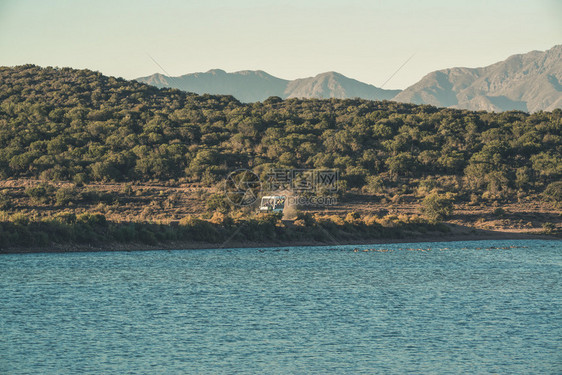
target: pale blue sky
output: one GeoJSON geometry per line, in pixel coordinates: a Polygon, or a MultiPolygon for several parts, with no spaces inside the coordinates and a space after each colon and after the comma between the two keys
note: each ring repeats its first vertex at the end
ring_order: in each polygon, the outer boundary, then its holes
{"type": "Polygon", "coordinates": [[[172,76],[218,68],[228,71],[261,69],[281,78],[291,79],[310,76],[327,71],[337,71],[350,77],[379,86],[414,53],[411,60],[384,88],[406,88],[431,71],[454,66],[475,67],[489,65],[516,53],[547,49],[562,42],[562,0],[380,0],[376,1],[338,0],[230,0],[218,1],[162,0],[158,1],[138,0],[0,0],[0,65],[9,66],[31,63],[46,66],[87,68],[130,79],[161,71],[147,55],[151,54],[172,76]]]}

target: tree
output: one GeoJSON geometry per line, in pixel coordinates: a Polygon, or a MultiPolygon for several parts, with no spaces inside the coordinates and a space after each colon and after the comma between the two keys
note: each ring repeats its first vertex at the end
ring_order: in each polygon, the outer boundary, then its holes
{"type": "Polygon", "coordinates": [[[421,207],[422,214],[432,221],[438,221],[444,219],[453,213],[453,204],[452,200],[443,195],[436,193],[432,193],[425,197],[422,203],[422,209],[421,207]]]}

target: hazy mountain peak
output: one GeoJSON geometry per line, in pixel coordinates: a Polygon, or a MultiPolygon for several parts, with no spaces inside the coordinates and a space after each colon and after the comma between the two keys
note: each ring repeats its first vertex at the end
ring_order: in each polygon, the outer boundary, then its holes
{"type": "Polygon", "coordinates": [[[315,76],[318,77],[343,77],[348,78],[343,75],[334,71],[330,71],[322,73],[321,73],[315,76]]]}
{"type": "Polygon", "coordinates": [[[255,71],[249,70],[228,73],[220,69],[212,69],[205,73],[195,73],[183,75],[179,77],[168,77],[159,73],[146,77],[141,77],[136,80],[160,87],[173,87],[186,91],[198,93],[221,94],[231,95],[244,102],[262,101],[271,96],[278,96],[284,98],[344,98],[359,97],[374,100],[392,99],[400,90],[385,90],[355,80],[333,71],[321,73],[313,77],[290,81],[278,78],[260,70],[255,71]]]}
{"type": "Polygon", "coordinates": [[[372,85],[366,84],[333,71],[318,74],[314,77],[293,80],[288,84],[284,93],[286,98],[352,98],[357,97],[374,100],[383,100],[392,98],[401,90],[386,90],[378,88],[372,85]]]}
{"type": "Polygon", "coordinates": [[[207,72],[207,73],[214,74],[218,74],[223,75],[227,74],[226,71],[225,71],[221,69],[212,69],[207,72]]]}
{"type": "Polygon", "coordinates": [[[409,87],[396,96],[394,100],[419,104],[430,104],[441,107],[448,106],[473,110],[501,111],[510,110],[519,110],[533,112],[540,110],[551,110],[562,107],[562,45],[558,45],[546,51],[532,51],[528,53],[512,55],[505,60],[488,66],[479,68],[451,68],[432,72],[424,77],[417,83],[409,87]]]}

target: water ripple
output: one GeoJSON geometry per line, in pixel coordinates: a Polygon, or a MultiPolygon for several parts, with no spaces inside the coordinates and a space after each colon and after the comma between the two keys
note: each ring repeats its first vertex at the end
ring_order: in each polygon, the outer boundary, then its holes
{"type": "Polygon", "coordinates": [[[562,247],[559,241],[489,241],[269,249],[244,249],[136,252],[0,255],[0,374],[28,374],[93,373],[106,374],[139,373],[483,373],[562,373],[562,334],[561,301],[562,247]]]}

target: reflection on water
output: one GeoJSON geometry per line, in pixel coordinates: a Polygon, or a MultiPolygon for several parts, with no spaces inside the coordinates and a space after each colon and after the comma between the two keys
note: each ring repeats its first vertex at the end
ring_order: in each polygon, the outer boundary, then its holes
{"type": "Polygon", "coordinates": [[[274,373],[366,373],[381,372],[404,373],[560,373],[562,348],[561,309],[562,242],[528,241],[489,241],[296,248],[4,255],[0,256],[0,373],[188,373],[257,372],[274,373]]]}

